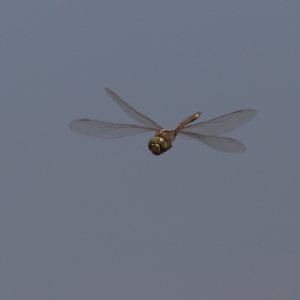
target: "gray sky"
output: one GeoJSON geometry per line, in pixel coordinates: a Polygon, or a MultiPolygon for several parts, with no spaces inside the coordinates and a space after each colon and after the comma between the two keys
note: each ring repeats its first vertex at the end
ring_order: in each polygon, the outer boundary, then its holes
{"type": "Polygon", "coordinates": [[[0,205],[0,298],[4,300],[27,299],[223,299],[300,299],[300,243],[299,239],[300,187],[299,133],[300,57],[300,2],[293,1],[59,1],[2,1],[0,5],[1,156],[0,205]],[[248,150],[241,154],[227,154],[216,151],[197,141],[176,140],[172,149],[160,157],[153,156],[146,146],[152,135],[148,133],[115,140],[99,140],[76,134],[67,127],[72,120],[82,117],[125,123],[134,123],[105,95],[104,86],[112,89],[129,103],[164,127],[171,128],[188,115],[202,111],[201,121],[244,108],[254,108],[259,112],[253,120],[228,135],[244,142],[248,150]]]}

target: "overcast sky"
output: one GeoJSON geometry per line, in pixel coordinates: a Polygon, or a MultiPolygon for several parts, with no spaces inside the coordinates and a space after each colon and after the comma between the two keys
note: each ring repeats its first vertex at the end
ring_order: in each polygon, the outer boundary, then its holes
{"type": "Polygon", "coordinates": [[[0,5],[0,132],[1,136],[0,203],[0,300],[65,299],[125,299],[134,300],[173,299],[245,300],[260,299],[300,299],[300,162],[299,121],[300,99],[300,1],[257,1],[89,1],[3,0],[0,5]],[[172,149],[158,158],[146,148],[152,132],[120,139],[102,140],[76,134],[67,127],[72,120],[83,117],[122,123],[135,123],[105,94],[104,87],[112,89],[131,105],[165,128],[170,128],[189,115],[201,110],[201,121],[246,108],[256,109],[258,113],[254,119],[227,135],[243,142],[247,147],[246,153],[228,154],[216,151],[196,140],[176,140],[172,149]]]}

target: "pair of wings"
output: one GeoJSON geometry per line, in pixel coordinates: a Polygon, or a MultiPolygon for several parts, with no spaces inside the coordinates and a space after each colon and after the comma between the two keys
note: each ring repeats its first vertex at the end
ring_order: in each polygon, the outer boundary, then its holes
{"type": "MultiPolygon", "coordinates": [[[[257,112],[251,109],[244,109],[210,120],[186,126],[177,132],[178,135],[184,138],[192,138],[198,140],[215,149],[216,150],[224,152],[241,152],[246,150],[245,146],[237,140],[226,137],[221,137],[215,136],[229,132],[240,126],[254,117],[257,112]]],[[[78,133],[98,138],[118,138],[128,136],[145,132],[161,130],[162,128],[155,122],[132,107],[112,91],[106,88],[105,90],[113,100],[129,117],[143,125],[143,126],[137,125],[113,123],[103,121],[88,119],[79,119],[70,123],[70,128],[78,133]]]]}

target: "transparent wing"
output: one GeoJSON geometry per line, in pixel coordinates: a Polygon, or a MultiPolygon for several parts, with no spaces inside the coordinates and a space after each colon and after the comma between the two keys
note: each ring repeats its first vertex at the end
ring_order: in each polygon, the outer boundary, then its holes
{"type": "Polygon", "coordinates": [[[132,135],[156,130],[155,128],[151,128],[143,127],[138,125],[122,124],[112,123],[108,122],[89,119],[79,119],[70,123],[69,127],[76,132],[82,134],[98,138],[119,138],[132,135]]]}
{"type": "Polygon", "coordinates": [[[184,127],[180,132],[185,133],[195,133],[203,135],[209,135],[207,136],[223,134],[229,132],[242,125],[253,118],[257,113],[255,110],[249,109],[244,109],[246,110],[241,110],[228,114],[222,116],[208,121],[203,122],[190,125],[184,127]]]}
{"type": "Polygon", "coordinates": [[[107,88],[105,88],[105,90],[107,93],[122,110],[130,117],[134,120],[145,126],[150,127],[148,126],[153,127],[153,126],[157,129],[161,129],[161,127],[156,123],[152,120],[136,110],[127,103],[122,99],[115,93],[107,88]]]}
{"type": "Polygon", "coordinates": [[[236,140],[231,138],[226,137],[210,136],[204,136],[197,134],[191,133],[183,134],[183,132],[180,132],[179,135],[182,136],[182,135],[190,137],[198,140],[204,143],[214,149],[222,152],[235,153],[242,152],[246,150],[246,148],[243,144],[236,140]]]}

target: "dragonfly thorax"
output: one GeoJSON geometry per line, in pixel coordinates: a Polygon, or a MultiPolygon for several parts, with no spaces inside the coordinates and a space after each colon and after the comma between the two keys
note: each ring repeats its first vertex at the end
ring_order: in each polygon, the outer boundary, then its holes
{"type": "Polygon", "coordinates": [[[151,138],[148,144],[148,147],[149,149],[153,154],[158,156],[159,155],[163,153],[169,149],[168,145],[166,141],[163,137],[154,137],[152,138],[151,138]]]}

